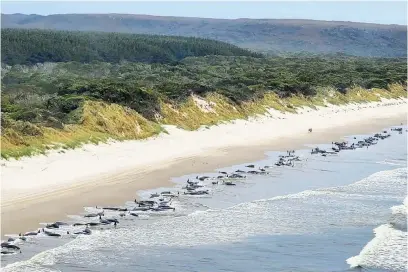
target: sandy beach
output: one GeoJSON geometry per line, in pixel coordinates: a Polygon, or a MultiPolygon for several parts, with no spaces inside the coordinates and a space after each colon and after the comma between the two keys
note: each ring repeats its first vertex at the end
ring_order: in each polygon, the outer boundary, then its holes
{"type": "Polygon", "coordinates": [[[48,154],[19,160],[1,161],[1,235],[33,230],[39,227],[38,223],[65,219],[66,215],[81,213],[84,206],[107,205],[122,205],[125,201],[134,199],[138,190],[169,186],[171,177],[193,173],[204,172],[235,164],[262,159],[265,151],[294,149],[299,148],[305,144],[330,142],[346,135],[377,132],[385,127],[407,122],[407,100],[385,100],[381,102],[336,106],[321,107],[316,110],[304,109],[295,114],[284,114],[271,110],[269,115],[219,125],[190,132],[167,126],[168,134],[163,134],[153,138],[141,141],[114,142],[97,145],[86,145],[82,148],[74,150],[65,150],[65,154],[54,150],[48,154]],[[308,133],[308,128],[313,128],[313,133],[308,133]]]}

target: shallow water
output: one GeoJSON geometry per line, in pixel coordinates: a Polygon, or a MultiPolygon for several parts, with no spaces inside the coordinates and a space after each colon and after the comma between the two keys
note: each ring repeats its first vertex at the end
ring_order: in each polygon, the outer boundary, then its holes
{"type": "MultiPolygon", "coordinates": [[[[9,264],[3,271],[347,271],[359,265],[365,268],[381,271],[406,271],[407,251],[406,213],[407,201],[403,202],[406,196],[407,177],[406,168],[407,145],[405,132],[401,135],[393,131],[392,137],[366,149],[343,151],[337,156],[322,157],[310,154],[309,150],[296,151],[303,159],[293,167],[282,168],[276,167],[269,169],[270,176],[249,176],[244,180],[236,182],[237,186],[212,185],[210,181],[205,184],[211,191],[210,196],[198,197],[180,195],[179,200],[174,203],[176,210],[163,216],[146,216],[142,218],[124,218],[116,229],[95,230],[91,236],[80,236],[73,240],[68,237],[57,239],[49,237],[32,239],[22,246],[24,253],[2,257],[2,265],[9,264]],[[15,262],[24,258],[29,260],[15,262]]],[[[253,163],[257,166],[273,165],[281,153],[269,152],[266,160],[253,163]]],[[[185,176],[174,179],[177,188],[181,188],[186,180],[195,176],[185,176]]],[[[220,170],[230,171],[243,168],[248,163],[220,170]]],[[[148,197],[152,191],[140,192],[141,197],[148,197]]],[[[207,173],[213,177],[217,173],[207,173]]],[[[169,188],[162,188],[158,191],[163,191],[169,188]]]]}

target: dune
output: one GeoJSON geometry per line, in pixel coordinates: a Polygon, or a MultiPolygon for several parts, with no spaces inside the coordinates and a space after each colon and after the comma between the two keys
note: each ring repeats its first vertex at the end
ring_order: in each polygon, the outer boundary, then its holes
{"type": "Polygon", "coordinates": [[[99,204],[121,204],[136,197],[137,190],[171,185],[170,178],[178,175],[213,170],[221,167],[252,160],[261,159],[265,151],[289,148],[294,149],[308,143],[330,142],[342,136],[358,133],[368,133],[375,132],[384,127],[406,123],[407,113],[407,99],[385,100],[378,102],[338,106],[330,105],[316,109],[306,108],[299,109],[297,114],[279,112],[271,109],[267,115],[253,117],[247,120],[236,120],[232,122],[201,128],[195,131],[187,131],[171,126],[166,126],[167,133],[144,140],[136,140],[120,142],[113,141],[97,145],[88,144],[78,149],[59,151],[55,150],[43,155],[1,161],[1,208],[2,234],[29,230],[37,227],[39,222],[63,219],[66,215],[81,212],[83,206],[91,206],[99,204]],[[308,132],[308,128],[313,128],[313,133],[308,132]]]}

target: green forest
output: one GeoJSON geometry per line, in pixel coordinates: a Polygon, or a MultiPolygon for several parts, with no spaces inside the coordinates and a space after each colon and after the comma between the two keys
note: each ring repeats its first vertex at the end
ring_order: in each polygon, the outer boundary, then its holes
{"type": "Polygon", "coordinates": [[[1,29],[1,38],[2,62],[10,65],[21,64],[27,65],[48,62],[62,62],[75,61],[85,63],[96,61],[115,63],[123,61],[154,63],[167,63],[176,62],[188,56],[223,55],[230,56],[247,56],[260,57],[260,55],[227,43],[202,38],[147,35],[116,33],[111,33],[60,31],[29,29],[1,29]]]}
{"type": "MultiPolygon", "coordinates": [[[[2,92],[1,97],[2,157],[17,157],[27,154],[33,154],[51,142],[66,142],[75,138],[82,142],[92,139],[105,139],[111,137],[119,139],[142,138],[162,132],[161,124],[174,124],[184,128],[191,129],[229,119],[246,117],[272,105],[282,110],[291,110],[296,100],[311,106],[327,99],[328,90],[333,91],[329,102],[336,103],[342,100],[345,104],[355,88],[363,88],[367,97],[378,99],[373,90],[381,90],[380,94],[394,97],[393,86],[401,86],[397,96],[401,96],[401,89],[406,95],[407,71],[406,58],[368,58],[341,56],[313,56],[271,57],[261,56],[225,43],[202,39],[122,34],[112,34],[23,30],[2,30],[2,92]],[[192,94],[218,103],[218,113],[213,115],[195,111],[190,100],[192,94]],[[131,122],[143,123],[145,134],[138,134],[118,128],[122,115],[128,115],[121,126],[126,126],[131,122]],[[100,119],[92,121],[92,115],[105,114],[100,119]],[[270,104],[260,105],[268,98],[270,104]]],[[[361,97],[352,97],[364,101],[361,97]]]]}

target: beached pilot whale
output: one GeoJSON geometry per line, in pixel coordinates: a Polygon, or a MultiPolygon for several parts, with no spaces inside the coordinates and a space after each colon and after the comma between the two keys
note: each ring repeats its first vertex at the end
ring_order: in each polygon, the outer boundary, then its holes
{"type": "Polygon", "coordinates": [[[74,232],[74,234],[80,235],[78,234],[90,235],[92,232],[88,227],[86,228],[82,231],[78,232],[74,232]]]}
{"type": "Polygon", "coordinates": [[[148,211],[150,208],[150,206],[146,207],[136,207],[131,210],[135,211],[148,211]]]}
{"type": "Polygon", "coordinates": [[[154,194],[151,194],[150,198],[153,198],[161,196],[157,193],[152,193],[154,194]]]}
{"type": "Polygon", "coordinates": [[[115,207],[103,207],[102,209],[106,210],[117,211],[127,211],[127,208],[115,207]]]}
{"type": "Polygon", "coordinates": [[[118,223],[120,222],[116,219],[112,218],[108,218],[104,219],[100,216],[99,215],[100,223],[103,224],[109,224],[114,223],[118,223]]]}
{"type": "Polygon", "coordinates": [[[103,225],[107,225],[111,224],[111,222],[105,219],[100,219],[100,223],[103,225]]]}
{"type": "Polygon", "coordinates": [[[54,223],[50,223],[52,224],[48,224],[47,223],[46,228],[52,229],[59,228],[59,225],[54,223]]]}
{"type": "Polygon", "coordinates": [[[209,176],[202,176],[200,177],[198,176],[195,178],[201,181],[203,181],[210,178],[209,176]]]}
{"type": "Polygon", "coordinates": [[[120,223],[118,221],[118,220],[113,218],[113,219],[110,218],[102,219],[102,217],[103,216],[99,215],[99,219],[102,220],[106,220],[113,223],[114,222],[120,223]]]}
{"type": "Polygon", "coordinates": [[[265,175],[268,174],[264,171],[258,171],[253,170],[246,172],[249,174],[261,175],[265,175]]]}
{"type": "Polygon", "coordinates": [[[92,217],[96,217],[101,215],[104,216],[104,212],[102,211],[103,212],[96,213],[92,213],[84,215],[84,217],[88,218],[92,217]]]}
{"type": "Polygon", "coordinates": [[[11,254],[15,254],[17,252],[13,251],[8,251],[2,250],[1,253],[3,255],[11,254]]]}
{"type": "MultiPolygon", "coordinates": [[[[143,207],[147,208],[146,207],[150,208],[152,206],[157,202],[148,200],[140,201],[136,201],[135,199],[135,203],[138,204],[138,207],[143,207]]],[[[134,208],[133,210],[135,210],[134,208]]]]}
{"type": "Polygon", "coordinates": [[[20,247],[17,246],[9,243],[10,242],[2,242],[1,244],[1,248],[6,248],[11,249],[20,250],[20,247]]]}
{"type": "Polygon", "coordinates": [[[48,235],[46,236],[56,237],[60,237],[61,235],[61,234],[56,233],[45,230],[44,229],[44,234],[48,235]]]}
{"type": "Polygon", "coordinates": [[[23,236],[36,236],[39,232],[40,234],[40,230],[39,229],[36,233],[35,231],[30,232],[26,232],[23,236]]]}
{"type": "Polygon", "coordinates": [[[192,190],[194,190],[198,188],[203,187],[202,185],[194,184],[188,184],[187,186],[183,187],[183,189],[192,190]]]}
{"type": "Polygon", "coordinates": [[[88,222],[90,223],[86,223],[86,225],[91,226],[97,226],[101,224],[98,222],[88,222]]]}
{"type": "Polygon", "coordinates": [[[184,192],[185,195],[202,195],[209,194],[208,190],[201,190],[199,191],[192,191],[184,192]]]}
{"type": "Polygon", "coordinates": [[[46,225],[46,228],[52,229],[59,228],[59,227],[64,225],[68,225],[68,224],[64,222],[56,221],[56,222],[49,224],[46,225]]]}
{"type": "Polygon", "coordinates": [[[23,241],[26,241],[28,239],[26,237],[20,234],[18,238],[19,239],[23,241]]]}

